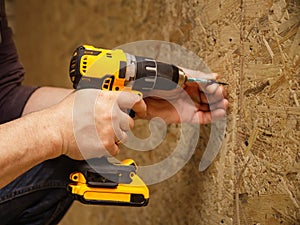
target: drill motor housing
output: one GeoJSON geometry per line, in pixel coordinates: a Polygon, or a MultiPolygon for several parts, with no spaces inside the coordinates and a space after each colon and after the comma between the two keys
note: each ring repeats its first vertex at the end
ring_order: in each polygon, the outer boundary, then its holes
{"type": "Polygon", "coordinates": [[[161,90],[170,90],[175,89],[177,85],[181,85],[184,81],[181,76],[182,70],[175,65],[159,62],[153,59],[129,54],[119,49],[109,50],[98,48],[88,45],[84,45],[77,48],[73,54],[70,64],[70,76],[74,89],[93,88],[112,91],[133,90],[140,92],[147,92],[154,89],[161,90]]]}

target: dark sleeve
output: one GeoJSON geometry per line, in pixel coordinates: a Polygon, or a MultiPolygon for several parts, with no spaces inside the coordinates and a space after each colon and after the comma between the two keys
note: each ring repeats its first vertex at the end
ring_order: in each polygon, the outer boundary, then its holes
{"type": "Polygon", "coordinates": [[[27,101],[32,93],[36,90],[36,87],[21,86],[21,84],[24,78],[24,69],[21,63],[20,63],[16,48],[14,43],[13,38],[12,30],[8,27],[4,9],[4,0],[0,0],[0,7],[1,12],[0,16],[0,30],[1,34],[0,53],[0,124],[7,122],[20,117],[25,106],[27,101]]]}

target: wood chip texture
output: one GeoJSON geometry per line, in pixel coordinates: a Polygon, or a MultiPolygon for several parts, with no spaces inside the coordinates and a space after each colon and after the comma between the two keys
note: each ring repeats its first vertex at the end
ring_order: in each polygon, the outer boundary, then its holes
{"type": "MultiPolygon", "coordinates": [[[[230,105],[227,115],[227,129],[221,150],[213,164],[205,172],[199,172],[198,165],[210,134],[210,126],[202,126],[196,151],[185,167],[168,180],[150,186],[151,197],[149,206],[141,208],[90,206],[75,203],[59,225],[73,224],[158,225],[166,224],[179,225],[214,225],[218,224],[247,225],[295,225],[300,223],[300,78],[300,0],[130,0],[112,0],[108,1],[88,0],[44,1],[28,0],[24,1],[14,1],[15,14],[14,18],[15,36],[19,51],[27,72],[26,83],[37,85],[53,85],[71,88],[68,73],[69,60],[74,49],[79,45],[85,43],[106,48],[113,48],[122,44],[140,40],[162,40],[179,44],[198,55],[208,66],[210,70],[220,74],[220,80],[229,83],[227,90],[230,105]]],[[[149,164],[160,161],[170,154],[180,136],[180,126],[170,125],[164,142],[153,150],[145,153],[123,149],[120,158],[130,157],[136,160],[138,164],[149,164]]],[[[149,135],[148,122],[137,120],[134,132],[142,137],[149,135]]]]}

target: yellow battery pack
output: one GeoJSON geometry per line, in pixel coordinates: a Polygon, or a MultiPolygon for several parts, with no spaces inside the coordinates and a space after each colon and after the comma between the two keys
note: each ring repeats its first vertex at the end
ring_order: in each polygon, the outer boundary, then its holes
{"type": "Polygon", "coordinates": [[[113,164],[107,161],[101,162],[101,172],[99,173],[89,167],[81,172],[75,172],[70,175],[70,178],[72,182],[68,187],[69,191],[74,195],[75,199],[85,204],[113,205],[128,206],[147,206],[149,199],[149,192],[148,188],[142,180],[136,173],[137,168],[135,163],[132,159],[122,161],[120,164],[113,164]]]}

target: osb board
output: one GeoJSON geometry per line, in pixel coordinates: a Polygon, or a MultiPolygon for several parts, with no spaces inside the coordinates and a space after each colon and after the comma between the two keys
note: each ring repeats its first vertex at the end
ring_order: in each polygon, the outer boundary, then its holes
{"type": "MultiPolygon", "coordinates": [[[[74,1],[48,1],[28,0],[25,5],[23,1],[16,1],[16,38],[23,62],[27,70],[27,83],[41,85],[56,85],[70,87],[67,72],[70,54],[77,45],[87,43],[109,48],[135,40],[152,39],[166,40],[180,44],[199,55],[213,71],[220,73],[220,79],[229,83],[227,90],[230,103],[227,120],[227,131],[222,148],[215,162],[209,169],[202,173],[198,172],[198,165],[209,134],[209,127],[203,127],[197,151],[185,167],[173,177],[161,183],[150,186],[151,198],[149,206],[145,208],[125,208],[94,206],[86,206],[75,203],[61,224],[176,224],[200,225],[205,224],[258,224],[262,225],[285,224],[291,225],[300,223],[299,203],[300,199],[300,153],[300,114],[299,99],[300,93],[299,58],[300,46],[299,10],[300,4],[298,0],[193,0],[123,1],[119,0],[107,1],[88,0],[74,1]]],[[[162,159],[172,150],[178,137],[178,127],[173,125],[168,128],[167,141],[146,156],[125,150],[123,150],[138,162],[145,163],[162,159]]],[[[140,120],[134,130],[142,135],[147,135],[146,123],[140,120]]]]}

